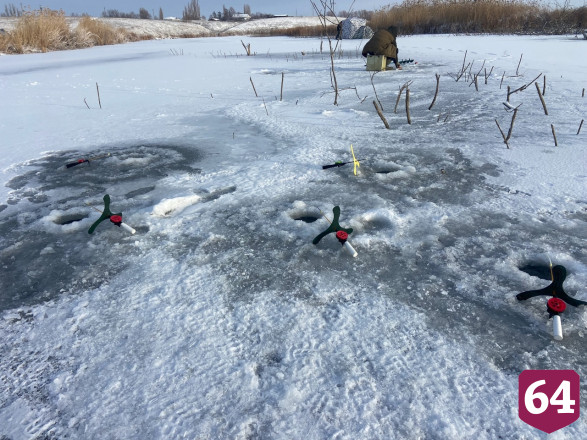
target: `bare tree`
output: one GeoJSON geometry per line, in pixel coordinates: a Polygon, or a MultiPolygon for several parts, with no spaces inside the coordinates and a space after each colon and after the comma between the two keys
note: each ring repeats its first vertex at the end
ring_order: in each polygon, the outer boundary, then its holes
{"type": "Polygon", "coordinates": [[[246,4],[245,4],[243,8],[243,13],[246,14],[251,15],[251,9],[250,5],[246,4]]]}
{"type": "Polygon", "coordinates": [[[331,18],[331,14],[334,15],[334,0],[318,0],[318,3],[313,0],[310,1],[318,17],[329,44],[331,67],[331,79],[335,94],[334,105],[338,105],[338,98],[339,92],[335,69],[334,62],[334,57],[338,44],[338,40],[336,43],[336,47],[333,48],[331,37],[328,32],[328,27],[334,25],[338,25],[338,20],[335,18],[331,18]]]}
{"type": "Polygon", "coordinates": [[[152,17],[150,13],[144,8],[140,8],[139,11],[139,18],[142,19],[151,19],[152,17]]]}
{"type": "Polygon", "coordinates": [[[159,19],[162,20],[164,19],[164,16],[162,8],[160,6],[159,11],[159,19]]]}
{"type": "Polygon", "coordinates": [[[199,0],[191,0],[189,4],[185,7],[183,13],[182,20],[186,21],[193,20],[199,20],[201,16],[200,11],[199,0]]]}
{"type": "Polygon", "coordinates": [[[1,14],[0,15],[0,16],[7,17],[17,17],[22,16],[23,12],[22,7],[22,5],[20,9],[18,8],[13,4],[9,4],[4,6],[5,12],[1,14]]]}

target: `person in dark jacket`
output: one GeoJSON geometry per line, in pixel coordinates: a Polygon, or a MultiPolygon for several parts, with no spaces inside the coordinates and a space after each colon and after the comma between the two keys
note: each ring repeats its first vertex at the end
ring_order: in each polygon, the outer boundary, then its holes
{"type": "Polygon", "coordinates": [[[396,26],[391,26],[387,29],[379,29],[365,45],[361,54],[365,57],[369,55],[385,55],[389,63],[394,62],[396,68],[401,69],[398,59],[398,49],[396,40],[398,31],[396,26]]]}

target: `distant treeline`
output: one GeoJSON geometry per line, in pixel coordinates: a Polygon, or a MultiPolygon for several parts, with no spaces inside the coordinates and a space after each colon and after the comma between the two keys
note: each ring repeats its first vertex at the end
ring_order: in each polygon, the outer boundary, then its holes
{"type": "MultiPolygon", "coordinates": [[[[275,15],[261,12],[252,13],[249,5],[245,3],[242,13],[237,12],[235,8],[223,6],[221,11],[213,11],[208,18],[212,20],[229,21],[240,15],[248,15],[250,19],[270,18],[275,15]]],[[[160,7],[157,14],[154,9],[150,12],[145,8],[140,8],[138,12],[123,12],[116,9],[104,9],[101,16],[105,18],[120,18],[143,19],[165,19],[162,7],[160,7]]],[[[199,0],[191,0],[184,8],[182,16],[182,20],[187,21],[205,19],[201,14],[199,0]]],[[[11,3],[4,6],[4,12],[0,13],[1,17],[20,17],[30,11],[21,5],[17,6],[11,3]]],[[[88,16],[85,13],[80,16],[88,16]]],[[[78,14],[71,14],[74,16],[80,15],[78,14]]]]}

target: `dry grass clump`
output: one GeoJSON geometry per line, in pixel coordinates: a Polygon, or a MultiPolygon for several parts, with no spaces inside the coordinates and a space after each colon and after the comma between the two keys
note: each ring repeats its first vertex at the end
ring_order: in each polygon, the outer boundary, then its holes
{"type": "Polygon", "coordinates": [[[122,29],[117,29],[101,21],[87,17],[81,18],[76,29],[72,31],[67,22],[63,11],[54,11],[47,8],[35,11],[25,11],[18,21],[15,29],[7,33],[0,35],[0,52],[18,54],[30,52],[43,52],[68,49],[89,47],[97,45],[105,45],[116,44],[140,39],[135,35],[129,33],[122,29]]]}
{"type": "Polygon", "coordinates": [[[525,0],[404,0],[401,4],[376,12],[368,24],[374,29],[385,28],[393,24],[399,26],[402,33],[406,34],[437,33],[564,33],[577,31],[585,22],[585,8],[548,10],[537,2],[525,0]]]}
{"type": "MultiPolygon", "coordinates": [[[[290,28],[275,30],[268,35],[282,36],[299,37],[319,37],[324,35],[325,30],[323,26],[320,25],[316,26],[301,26],[290,28]]],[[[337,30],[336,25],[326,27],[326,33],[333,36],[336,35],[337,30]]]]}
{"type": "Polygon", "coordinates": [[[75,38],[76,47],[88,47],[98,45],[110,45],[122,43],[136,39],[130,37],[128,33],[124,30],[119,28],[115,28],[99,20],[84,16],[80,20],[73,34],[75,38]]]}
{"type": "Polygon", "coordinates": [[[17,24],[14,30],[10,32],[0,36],[0,51],[8,53],[20,53],[38,51],[45,52],[51,50],[59,50],[66,49],[70,43],[70,31],[63,11],[55,11],[47,9],[43,9],[39,11],[25,11],[19,19],[17,24]]]}

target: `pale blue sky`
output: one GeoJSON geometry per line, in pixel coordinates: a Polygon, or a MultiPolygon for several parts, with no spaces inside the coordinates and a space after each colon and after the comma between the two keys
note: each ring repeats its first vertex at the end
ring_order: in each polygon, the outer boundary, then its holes
{"type": "MultiPolygon", "coordinates": [[[[4,5],[12,3],[17,6],[21,4],[28,5],[35,9],[41,6],[56,10],[63,9],[67,15],[74,13],[87,13],[93,16],[99,16],[104,9],[116,9],[122,12],[137,12],[142,7],[153,13],[158,14],[160,6],[165,16],[174,16],[181,17],[184,8],[191,0],[94,0],[90,1],[74,0],[36,0],[31,1],[11,0],[0,0],[0,10],[4,11],[4,5]]],[[[224,4],[226,8],[232,7],[238,12],[242,12],[245,4],[250,5],[252,13],[259,12],[277,14],[299,15],[304,16],[315,15],[310,0],[199,0],[202,15],[207,17],[214,11],[221,11],[224,4]]],[[[397,3],[399,0],[356,0],[352,10],[364,9],[375,10],[387,5],[397,3]]],[[[336,11],[347,10],[351,7],[352,0],[335,1],[336,11]]],[[[319,4],[319,0],[314,1],[319,4]]]]}
{"type": "MultiPolygon", "coordinates": [[[[138,12],[141,7],[145,8],[151,13],[158,14],[160,6],[165,16],[172,16],[181,17],[184,8],[191,0],[95,0],[89,1],[85,0],[40,0],[34,1],[9,0],[0,0],[0,11],[3,11],[6,4],[29,5],[33,10],[41,6],[56,10],[63,9],[67,15],[74,13],[87,13],[93,16],[99,16],[104,9],[116,9],[122,12],[138,12]]],[[[232,6],[237,12],[242,12],[244,4],[248,4],[253,12],[307,16],[315,15],[310,0],[199,0],[202,15],[208,18],[213,11],[221,11],[223,6],[228,8],[232,6]]],[[[355,0],[352,10],[376,10],[388,5],[400,3],[400,0],[355,0]]],[[[353,4],[352,0],[340,0],[335,2],[335,11],[349,10],[353,4]]],[[[543,4],[558,5],[563,5],[566,0],[544,0],[543,4]]],[[[586,5],[586,0],[570,0],[570,6],[582,6],[586,5]]],[[[319,4],[319,0],[314,1],[319,4]]]]}

